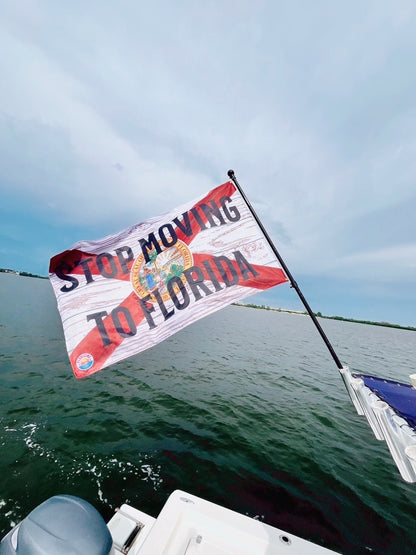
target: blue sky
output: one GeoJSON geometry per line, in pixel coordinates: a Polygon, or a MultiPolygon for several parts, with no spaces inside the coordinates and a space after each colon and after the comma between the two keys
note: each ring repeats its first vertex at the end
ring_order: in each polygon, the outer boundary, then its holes
{"type": "MultiPolygon", "coordinates": [[[[227,180],[226,170],[232,168],[313,309],[324,314],[416,325],[416,70],[416,4],[412,1],[291,2],[242,0],[182,1],[59,2],[28,0],[19,2],[4,0],[0,23],[1,69],[0,106],[0,266],[47,275],[49,259],[81,239],[95,239],[164,212],[199,195],[227,180]]],[[[293,289],[282,285],[254,299],[257,303],[278,307],[301,309],[293,289]]]]}

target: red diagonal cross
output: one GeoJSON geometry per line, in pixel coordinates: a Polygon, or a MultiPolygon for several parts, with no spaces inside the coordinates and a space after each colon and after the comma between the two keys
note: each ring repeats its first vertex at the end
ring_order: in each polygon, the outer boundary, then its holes
{"type": "MultiPolygon", "coordinates": [[[[85,377],[100,370],[109,358],[125,339],[116,331],[112,316],[108,315],[102,320],[111,343],[105,346],[99,330],[96,325],[81,341],[70,355],[71,364],[76,377],[85,377]],[[88,371],[80,371],[76,365],[77,358],[84,353],[90,353],[94,358],[94,365],[88,371]]],[[[51,260],[50,269],[51,273],[58,271],[60,267],[68,273],[77,275],[83,274],[84,270],[81,263],[88,264],[88,270],[92,276],[104,273],[111,274],[112,270],[109,261],[101,258],[101,272],[97,264],[97,255],[75,249],[66,251],[56,256],[51,260]]],[[[201,231],[200,224],[191,209],[214,200],[218,206],[222,197],[232,197],[236,189],[232,182],[227,182],[209,193],[188,211],[190,232],[186,233],[176,224],[175,232],[178,239],[189,245],[201,231]]],[[[284,271],[278,268],[256,265],[252,265],[255,275],[238,284],[247,287],[261,289],[265,289],[287,281],[284,271]]],[[[144,316],[137,294],[133,291],[117,308],[127,308],[137,328],[143,320],[144,316]]],[[[194,265],[203,271],[205,281],[212,281],[203,263],[212,261],[216,256],[204,253],[192,253],[194,265]]],[[[114,256],[113,261],[117,266],[117,275],[111,279],[130,280],[130,271],[134,261],[127,262],[128,273],[121,265],[118,259],[114,256]]],[[[224,278],[215,264],[209,264],[219,284],[224,284],[224,278]]],[[[198,211],[200,221],[204,224],[208,223],[208,218],[202,211],[198,211]]],[[[229,260],[235,270],[239,270],[237,262],[229,260]]]]}

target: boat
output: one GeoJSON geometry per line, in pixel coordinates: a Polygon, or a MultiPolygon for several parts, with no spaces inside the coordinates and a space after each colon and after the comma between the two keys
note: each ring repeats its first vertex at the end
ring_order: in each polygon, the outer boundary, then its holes
{"type": "Polygon", "coordinates": [[[411,385],[396,381],[363,374],[351,373],[348,367],[344,366],[340,371],[345,386],[358,415],[365,416],[372,431],[378,441],[385,441],[392,457],[403,480],[409,483],[416,483],[416,374],[409,375],[411,385]]]}
{"type": "MultiPolygon", "coordinates": [[[[139,353],[200,318],[254,292],[288,281],[297,293],[326,345],[341,374],[358,414],[365,414],[378,439],[385,439],[404,480],[416,482],[416,440],[415,387],[383,380],[385,387],[376,378],[351,373],[340,361],[320,324],[235,178],[233,170],[228,170],[230,180],[201,198],[160,217],[95,242],[82,241],[51,259],[50,276],[62,315],[70,360],[76,378],[84,378],[123,358],[139,353]],[[165,281],[153,262],[160,253],[171,254],[173,245],[180,245],[181,256],[174,254],[175,264],[179,262],[165,292],[165,281]],[[391,390],[397,388],[406,391],[406,401],[390,405],[391,390]],[[197,246],[194,254],[200,265],[192,265],[191,243],[195,237],[197,246]],[[236,226],[237,232],[224,233],[222,225],[236,226]],[[208,236],[202,254],[200,234],[207,232],[208,236]],[[242,225],[249,243],[241,245],[242,225]],[[146,269],[153,274],[146,283],[144,277],[146,269]],[[124,289],[131,273],[132,288],[124,289]],[[414,408],[410,418],[406,407],[410,404],[414,408]],[[231,241],[226,250],[224,246],[225,236],[231,241]],[[224,252],[232,252],[233,260],[224,256],[224,252]],[[110,279],[112,284],[110,299],[107,283],[110,279]],[[133,253],[140,244],[142,252],[133,253]],[[159,289],[153,285],[157,277],[159,289]],[[212,294],[219,302],[211,302],[212,294]]],[[[74,496],[55,495],[37,507],[2,539],[0,546],[0,555],[128,555],[323,555],[335,552],[265,523],[180,490],[174,490],[156,518],[124,503],[107,523],[90,503],[74,496]]]]}
{"type": "Polygon", "coordinates": [[[335,552],[257,520],[177,489],[170,495],[157,518],[151,516],[127,504],[123,504],[115,513],[107,524],[98,512],[90,503],[76,496],[60,495],[52,497],[37,507],[20,523],[5,536],[0,544],[0,555],[184,555],[329,555],[335,552]]]}

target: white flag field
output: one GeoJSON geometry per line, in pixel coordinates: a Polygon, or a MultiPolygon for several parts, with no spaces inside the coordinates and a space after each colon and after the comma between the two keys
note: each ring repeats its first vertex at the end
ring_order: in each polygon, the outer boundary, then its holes
{"type": "Polygon", "coordinates": [[[121,360],[152,347],[193,322],[238,300],[287,281],[286,276],[245,201],[233,182],[229,180],[202,197],[187,203],[169,212],[99,240],[78,242],[71,248],[53,257],[50,262],[50,277],[62,320],[67,349],[73,372],[77,378],[85,377],[121,360]]]}

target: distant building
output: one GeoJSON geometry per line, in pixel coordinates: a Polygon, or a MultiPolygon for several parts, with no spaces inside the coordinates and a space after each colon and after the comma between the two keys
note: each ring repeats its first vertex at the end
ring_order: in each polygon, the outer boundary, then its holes
{"type": "Polygon", "coordinates": [[[16,275],[20,275],[20,272],[14,270],[8,269],[1,269],[0,267],[0,272],[13,274],[16,275]]]}

